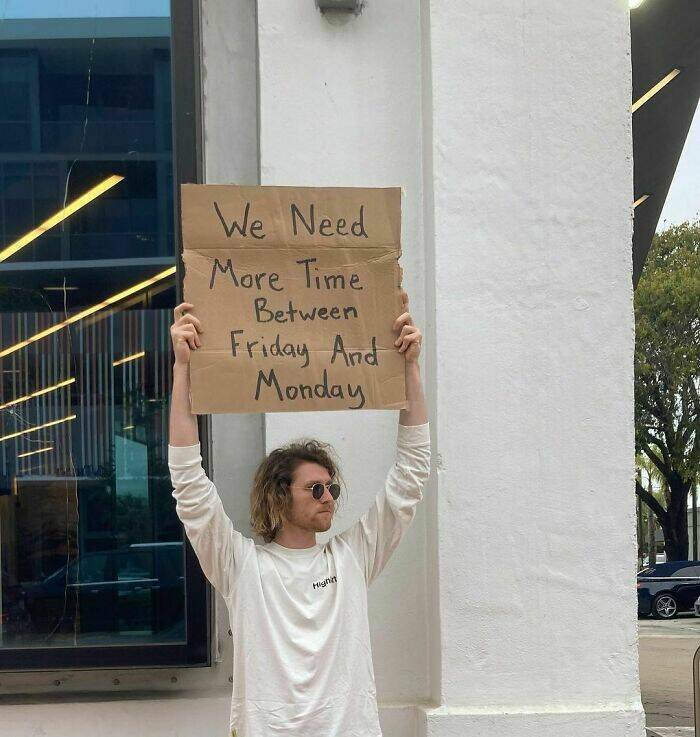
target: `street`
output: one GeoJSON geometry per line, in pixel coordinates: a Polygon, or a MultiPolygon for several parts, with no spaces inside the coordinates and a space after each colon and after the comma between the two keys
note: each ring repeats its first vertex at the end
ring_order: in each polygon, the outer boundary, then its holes
{"type": "Polygon", "coordinates": [[[639,646],[641,693],[647,720],[647,727],[693,727],[693,687],[692,662],[695,651],[700,645],[700,619],[690,615],[683,615],[676,619],[668,621],[645,619],[639,619],[639,646]]]}

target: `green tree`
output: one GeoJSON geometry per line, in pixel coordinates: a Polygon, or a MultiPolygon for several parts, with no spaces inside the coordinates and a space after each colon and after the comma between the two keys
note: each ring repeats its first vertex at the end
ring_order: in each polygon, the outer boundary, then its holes
{"type": "MultiPolygon", "coordinates": [[[[662,506],[668,503],[668,488],[664,478],[647,456],[642,453],[636,453],[637,480],[662,506]]],[[[640,543],[644,542],[646,546],[638,551],[641,564],[645,555],[649,555],[649,564],[656,563],[655,542],[656,516],[646,504],[643,505],[640,497],[638,509],[638,537],[640,543]]]]}
{"type": "Polygon", "coordinates": [[[658,470],[667,488],[665,505],[637,481],[636,492],[655,514],[664,534],[667,560],[685,560],[688,555],[687,499],[690,489],[700,476],[700,228],[700,221],[671,227],[655,236],[635,296],[636,341],[635,354],[635,431],[637,451],[643,453],[658,470]]]}

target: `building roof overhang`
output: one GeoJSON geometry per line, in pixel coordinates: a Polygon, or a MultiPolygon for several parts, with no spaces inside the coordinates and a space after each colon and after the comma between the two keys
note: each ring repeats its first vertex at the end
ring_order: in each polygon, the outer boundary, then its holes
{"type": "Polygon", "coordinates": [[[647,194],[648,198],[634,209],[633,280],[637,284],[671,184],[700,97],[700,0],[648,0],[630,13],[633,90],[633,101],[637,100],[674,69],[681,69],[680,73],[657,94],[633,113],[634,189],[635,200],[647,194]]]}

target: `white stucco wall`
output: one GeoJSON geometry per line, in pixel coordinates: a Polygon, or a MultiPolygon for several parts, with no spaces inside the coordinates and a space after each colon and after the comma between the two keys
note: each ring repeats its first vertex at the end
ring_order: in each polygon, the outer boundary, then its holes
{"type": "MultiPolygon", "coordinates": [[[[419,3],[402,0],[382,0],[357,17],[344,15],[325,19],[311,2],[279,1],[258,4],[261,184],[332,186],[403,186],[402,219],[402,260],[406,285],[418,323],[424,323],[424,285],[422,215],[420,44],[419,3]]],[[[428,694],[424,547],[425,529],[423,510],[370,595],[370,618],[377,687],[385,728],[391,718],[395,724],[393,734],[407,735],[415,716],[401,705],[421,702],[428,694]]],[[[333,443],[340,456],[349,500],[332,529],[339,532],[369,507],[393,460],[398,412],[333,413],[271,414],[266,416],[266,445],[269,450],[294,436],[313,435],[333,443]]]]}
{"type": "Polygon", "coordinates": [[[439,641],[433,640],[433,699],[441,705],[425,717],[428,735],[643,735],[637,673],[633,470],[633,320],[631,275],[632,191],[628,4],[615,1],[591,3],[502,3],[443,0],[429,4],[430,69],[431,174],[427,177],[434,205],[435,331],[436,428],[439,462],[434,525],[436,562],[442,587],[438,595],[439,641]],[[589,553],[597,538],[595,560],[589,553]]]}
{"type": "MultiPolygon", "coordinates": [[[[371,597],[378,690],[386,719],[395,703],[432,702],[416,727],[430,734],[505,734],[548,733],[589,734],[593,722],[606,734],[641,735],[643,723],[637,681],[632,420],[631,154],[629,36],[626,4],[612,0],[596,4],[455,2],[419,3],[369,2],[361,16],[334,25],[318,15],[311,3],[278,1],[259,8],[261,184],[401,184],[405,187],[403,260],[418,319],[428,325],[428,385],[432,400],[437,472],[422,515],[371,597]],[[588,561],[594,520],[604,519],[607,533],[595,566],[588,561]],[[402,614],[406,595],[430,616],[421,626],[402,614]],[[396,669],[408,640],[413,643],[410,661],[396,669]],[[608,565],[600,576],[600,555],[608,565]]],[[[353,482],[353,517],[369,502],[373,479],[381,476],[390,456],[393,418],[334,415],[267,416],[267,448],[305,431],[334,440],[346,461],[345,472],[353,482]]],[[[405,710],[392,735],[412,728],[405,710]]]]}
{"type": "MultiPolygon", "coordinates": [[[[598,737],[643,737],[637,676],[632,411],[631,157],[629,35],[626,0],[601,0],[597,3],[370,0],[360,17],[323,18],[310,0],[265,0],[255,12],[253,0],[203,0],[203,111],[207,182],[403,187],[402,263],[414,313],[426,332],[425,371],[434,442],[434,472],[419,516],[370,596],[375,669],[385,737],[598,737]]],[[[247,516],[246,484],[261,454],[291,437],[311,433],[336,445],[350,492],[338,529],[353,520],[368,506],[392,459],[396,414],[367,412],[216,417],[213,423],[215,477],[230,516],[244,528],[247,516]]],[[[182,674],[176,687],[166,673],[123,674],[140,694],[129,706],[132,721],[118,720],[113,702],[3,706],[2,716],[22,736],[46,734],[84,734],[126,737],[148,720],[150,737],[187,737],[226,730],[231,650],[222,609],[218,608],[218,665],[182,674]],[[170,698],[147,698],[149,684],[171,690],[170,698]]],[[[106,693],[115,674],[95,675],[106,693]]],[[[49,673],[36,689],[51,688],[49,673]]]]}

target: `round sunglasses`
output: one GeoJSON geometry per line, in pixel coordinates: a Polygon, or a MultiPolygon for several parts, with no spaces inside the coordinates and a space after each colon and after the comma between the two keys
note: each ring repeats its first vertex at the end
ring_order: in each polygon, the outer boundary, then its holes
{"type": "Polygon", "coordinates": [[[335,482],[329,482],[325,484],[318,482],[309,487],[305,487],[306,489],[311,491],[313,496],[316,500],[320,500],[322,497],[327,487],[333,499],[337,500],[340,494],[340,485],[335,482]]]}

